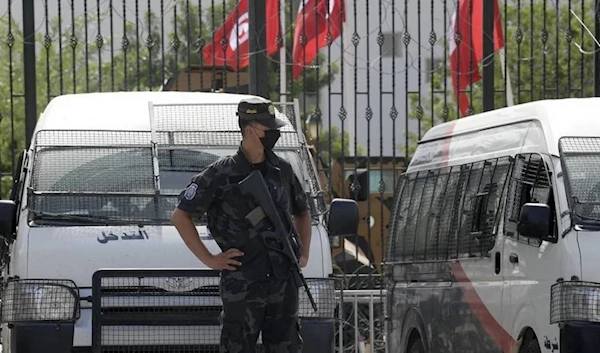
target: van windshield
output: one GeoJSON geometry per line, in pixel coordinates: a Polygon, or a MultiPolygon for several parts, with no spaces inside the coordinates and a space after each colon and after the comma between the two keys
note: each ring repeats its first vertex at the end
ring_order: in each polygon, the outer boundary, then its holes
{"type": "Polygon", "coordinates": [[[593,223],[600,224],[600,138],[562,138],[559,143],[560,149],[560,156],[566,177],[566,187],[573,211],[574,215],[583,223],[593,223]]]}
{"type": "MultiPolygon", "coordinates": [[[[179,194],[196,174],[221,157],[236,153],[238,148],[158,149],[158,171],[160,190],[156,191],[155,174],[152,147],[82,147],[77,148],[51,147],[39,150],[35,153],[30,198],[28,205],[35,218],[47,220],[60,219],[65,222],[92,224],[95,220],[101,223],[134,222],[156,224],[167,224],[177,204],[179,194]]],[[[293,150],[275,150],[278,156],[290,162],[301,183],[305,182],[302,170],[302,162],[298,153],[293,150]]]]}

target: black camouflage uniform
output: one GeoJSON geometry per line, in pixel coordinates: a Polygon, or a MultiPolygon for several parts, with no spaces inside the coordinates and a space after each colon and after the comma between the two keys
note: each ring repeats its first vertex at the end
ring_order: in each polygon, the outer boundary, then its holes
{"type": "MultiPolygon", "coordinates": [[[[235,271],[222,270],[221,274],[220,291],[223,304],[220,353],[254,352],[260,331],[266,352],[301,352],[303,345],[298,317],[298,287],[294,284],[289,260],[279,253],[267,251],[258,234],[273,229],[266,218],[254,227],[245,218],[257,205],[249,197],[242,194],[237,184],[256,168],[261,171],[275,204],[280,211],[297,215],[308,209],[306,195],[289,162],[279,158],[266,146],[265,151],[266,159],[261,163],[254,165],[249,162],[240,147],[235,155],[222,158],[210,165],[194,178],[188,187],[181,193],[178,207],[199,217],[206,212],[208,225],[213,237],[223,252],[235,247],[245,254],[238,260],[243,264],[235,271]]],[[[241,128],[244,120],[256,120],[274,131],[286,123],[275,118],[270,101],[242,100],[237,108],[241,128]]],[[[262,141],[265,145],[273,144],[279,135],[273,132],[270,141],[262,141]]]]}

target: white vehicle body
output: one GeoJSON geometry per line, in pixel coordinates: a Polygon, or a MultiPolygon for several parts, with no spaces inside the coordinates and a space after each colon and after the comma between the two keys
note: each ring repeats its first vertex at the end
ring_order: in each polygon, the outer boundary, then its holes
{"type": "Polygon", "coordinates": [[[597,117],[600,106],[600,98],[537,101],[487,112],[437,125],[424,134],[400,183],[392,223],[387,259],[388,275],[389,352],[418,352],[421,345],[424,352],[533,352],[596,351],[598,332],[600,282],[600,191],[600,124],[597,117]],[[548,219],[534,218],[535,214],[548,215],[548,219]],[[550,228],[543,236],[544,224],[550,228]]]}
{"type": "MultiPolygon", "coordinates": [[[[145,151],[180,150],[211,154],[214,158],[235,153],[241,140],[235,111],[240,100],[250,96],[218,93],[164,92],[121,92],[66,95],[53,99],[40,116],[31,145],[27,151],[20,178],[22,184],[16,197],[18,203],[17,232],[9,250],[10,260],[4,272],[4,278],[70,280],[77,286],[81,300],[80,316],[74,323],[72,342],[65,342],[77,352],[90,352],[92,343],[92,284],[94,273],[101,269],[208,269],[187,248],[174,227],[167,222],[138,226],[134,224],[93,225],[70,223],[68,219],[54,224],[32,225],[31,208],[53,199],[46,195],[53,191],[70,192],[107,191],[117,193],[116,189],[102,190],[102,183],[111,175],[128,181],[136,191],[152,193],[151,182],[160,179],[161,192],[176,194],[185,188],[193,175],[199,172],[191,170],[168,177],[155,158],[147,169],[135,170],[139,163],[132,157],[131,164],[123,163],[121,174],[111,165],[102,164],[100,157],[119,152],[118,147],[131,148],[140,145],[145,151]],[[69,172],[82,167],[86,162],[93,167],[86,169],[85,180],[69,177],[69,172]],[[92,147],[86,153],[63,146],[92,147]],[[174,132],[175,141],[165,141],[163,137],[174,132]],[[42,203],[30,199],[37,190],[42,203]],[[62,180],[63,189],[52,188],[62,180]],[[149,181],[149,191],[143,190],[145,181],[149,181]],[[103,154],[102,149],[114,152],[103,154]]],[[[311,179],[313,164],[309,154],[304,152],[304,136],[293,129],[300,121],[291,121],[282,130],[282,137],[274,150],[289,161],[309,194],[316,195],[319,187],[316,178],[311,179]]],[[[306,278],[326,279],[333,273],[328,234],[322,214],[314,214],[309,262],[302,272],[306,278]]],[[[219,327],[210,329],[211,337],[201,331],[185,336],[190,342],[173,342],[168,329],[144,332],[144,337],[135,337],[135,327],[120,328],[121,335],[110,339],[113,345],[219,344],[219,327]]],[[[204,242],[213,254],[221,252],[205,225],[199,224],[197,228],[204,242]]],[[[15,333],[4,324],[3,331],[4,352],[13,352],[15,333]]],[[[292,103],[284,109],[292,109],[291,114],[281,114],[282,106],[277,106],[279,117],[299,117],[292,103]]],[[[311,306],[301,302],[301,316],[314,316],[311,306]]],[[[18,310],[6,303],[12,299],[4,297],[5,310],[18,310]]],[[[313,295],[319,304],[318,288],[313,288],[313,295]]],[[[56,199],[52,205],[64,205],[59,202],[75,202],[56,199]]],[[[170,211],[163,209],[166,222],[170,211]]],[[[55,211],[46,207],[43,211],[55,211]]],[[[15,301],[12,305],[22,305],[15,301]]]]}

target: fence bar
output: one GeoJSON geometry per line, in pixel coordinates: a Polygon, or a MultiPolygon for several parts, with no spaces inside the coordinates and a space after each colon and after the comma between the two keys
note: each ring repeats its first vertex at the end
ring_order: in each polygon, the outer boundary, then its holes
{"type": "Polygon", "coordinates": [[[355,340],[354,338],[355,346],[355,353],[359,353],[359,341],[358,320],[358,314],[357,316],[358,308],[358,300],[357,302],[358,297],[354,297],[353,305],[354,317],[354,332],[355,340]]]}
{"type": "Polygon", "coordinates": [[[32,138],[36,122],[36,74],[35,31],[34,0],[23,0],[23,47],[24,77],[25,107],[25,117],[26,145],[28,146],[32,138]]]}
{"type": "Polygon", "coordinates": [[[494,28],[495,16],[494,9],[495,1],[483,1],[483,111],[490,111],[495,108],[494,95],[494,44],[494,28]]]}
{"type": "Polygon", "coordinates": [[[375,331],[374,326],[374,297],[371,295],[369,298],[369,337],[370,347],[374,347],[374,335],[375,331]]]}
{"type": "Polygon", "coordinates": [[[250,58],[249,93],[267,98],[268,96],[268,81],[263,77],[268,70],[266,54],[266,32],[265,28],[266,20],[266,0],[256,0],[248,2],[249,12],[249,22],[250,58]]]}
{"type": "MultiPolygon", "coordinates": [[[[594,45],[594,86],[595,90],[594,94],[596,97],[600,97],[600,48],[594,45]]],[[[595,20],[594,24],[595,28],[595,37],[597,40],[600,39],[600,0],[595,0],[594,14],[595,14],[594,18],[595,20]]],[[[581,96],[584,96],[583,91],[581,96]]]]}

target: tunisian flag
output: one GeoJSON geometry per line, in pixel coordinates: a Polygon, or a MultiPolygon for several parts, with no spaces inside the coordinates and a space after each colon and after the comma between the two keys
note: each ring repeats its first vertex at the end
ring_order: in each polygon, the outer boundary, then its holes
{"type": "MultiPolygon", "coordinates": [[[[212,41],[205,46],[202,51],[205,66],[227,66],[236,70],[249,66],[249,27],[248,0],[241,0],[228,16],[222,26],[214,32],[212,41]],[[223,49],[223,44],[225,47],[225,52],[223,49]]],[[[266,56],[272,55],[278,51],[280,47],[276,41],[281,32],[280,25],[279,0],[266,0],[266,56]]]]}
{"type": "Polygon", "coordinates": [[[342,34],[342,26],[345,21],[345,9],[344,0],[301,0],[296,19],[294,40],[292,57],[293,59],[293,79],[297,79],[305,66],[310,64],[316,57],[319,49],[328,45],[328,40],[333,41],[342,34]]]}
{"type": "Polygon", "coordinates": [[[476,82],[482,79],[477,65],[484,59],[483,54],[483,1],[493,1],[494,11],[494,51],[497,51],[504,47],[504,41],[502,27],[497,0],[459,0],[458,5],[458,10],[454,13],[451,26],[448,35],[450,58],[450,67],[453,83],[454,91],[457,98],[459,109],[463,117],[467,115],[470,103],[466,93],[460,91],[466,89],[467,86],[476,82]],[[454,37],[455,33],[460,33],[461,37],[460,43],[456,43],[454,37]]]}

